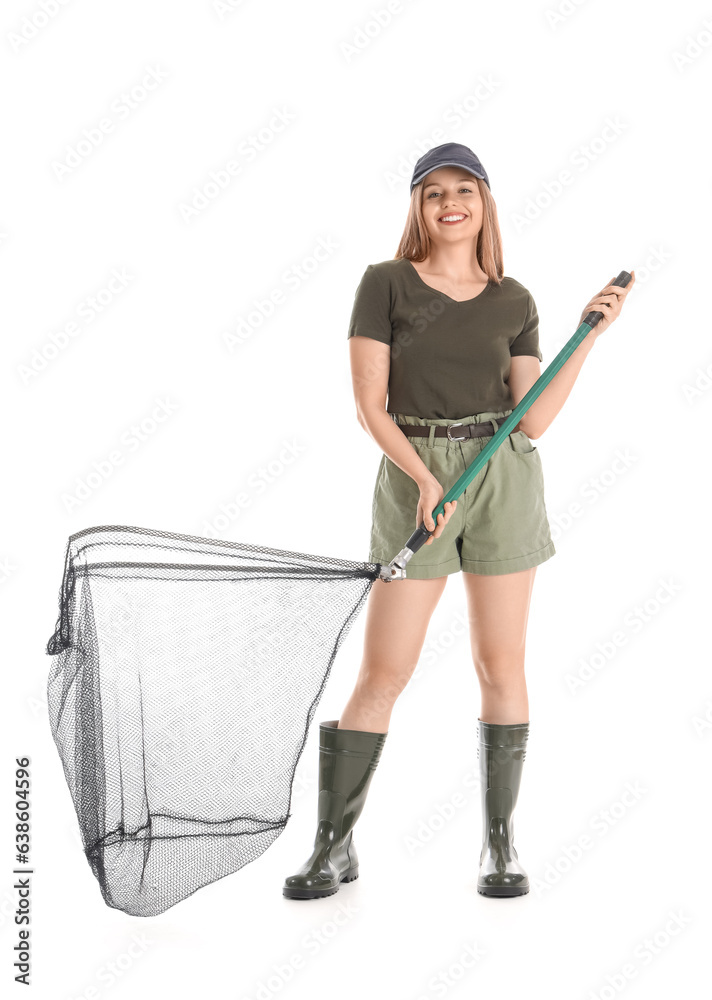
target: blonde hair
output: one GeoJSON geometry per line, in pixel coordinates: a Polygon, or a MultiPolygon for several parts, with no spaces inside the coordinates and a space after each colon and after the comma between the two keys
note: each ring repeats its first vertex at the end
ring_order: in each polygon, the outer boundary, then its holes
{"type": "MultiPolygon", "coordinates": [[[[498,219],[496,205],[488,185],[481,178],[473,178],[477,184],[483,206],[482,224],[476,240],[476,255],[478,264],[492,282],[500,284],[504,275],[502,249],[502,239],[498,219]]],[[[422,261],[428,257],[432,243],[425,224],[422,212],[422,191],[425,177],[413,189],[407,218],[402,236],[394,259],[406,258],[412,261],[422,261]]]]}

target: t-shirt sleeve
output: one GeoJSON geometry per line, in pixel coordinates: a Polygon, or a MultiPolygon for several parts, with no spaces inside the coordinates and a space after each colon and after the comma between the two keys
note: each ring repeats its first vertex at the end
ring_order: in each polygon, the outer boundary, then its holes
{"type": "Polygon", "coordinates": [[[390,315],[390,290],[388,282],[381,276],[373,265],[369,263],[356,290],[347,336],[365,336],[387,344],[392,343],[392,327],[390,315]]]}
{"type": "Polygon", "coordinates": [[[529,292],[527,310],[524,325],[522,330],[515,338],[510,346],[510,356],[517,356],[527,355],[537,357],[541,362],[543,358],[539,345],[538,318],[537,308],[533,298],[529,292]]]}

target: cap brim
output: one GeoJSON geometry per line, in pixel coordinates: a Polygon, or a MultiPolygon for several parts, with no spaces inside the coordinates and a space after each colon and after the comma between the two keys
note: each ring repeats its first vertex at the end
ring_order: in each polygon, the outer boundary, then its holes
{"type": "Polygon", "coordinates": [[[454,161],[447,161],[431,168],[429,168],[422,172],[418,177],[414,177],[411,182],[411,189],[425,177],[430,173],[444,166],[457,166],[464,170],[471,175],[483,180],[487,183],[486,179],[483,175],[474,173],[469,167],[465,166],[460,162],[454,161]]]}

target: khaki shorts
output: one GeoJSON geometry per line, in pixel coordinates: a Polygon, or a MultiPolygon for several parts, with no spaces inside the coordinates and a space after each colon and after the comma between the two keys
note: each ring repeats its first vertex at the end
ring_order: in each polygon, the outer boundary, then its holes
{"type": "MultiPolygon", "coordinates": [[[[406,579],[432,579],[460,571],[481,574],[504,574],[524,570],[544,562],[555,554],[545,504],[543,473],[539,452],[525,433],[520,430],[509,434],[458,498],[456,510],[440,536],[419,549],[406,564],[406,579]]],[[[386,565],[400,552],[415,529],[419,490],[415,481],[383,453],[378,471],[372,502],[372,523],[368,561],[386,565]]],[[[429,436],[407,438],[425,465],[447,492],[492,438],[488,435],[452,442],[446,437],[437,437],[431,432],[429,436]]],[[[398,424],[448,425],[456,421],[393,414],[398,424]]],[[[489,411],[458,418],[462,422],[484,422],[511,414],[511,410],[489,411]]],[[[451,433],[455,437],[463,431],[455,427],[451,433]]]]}

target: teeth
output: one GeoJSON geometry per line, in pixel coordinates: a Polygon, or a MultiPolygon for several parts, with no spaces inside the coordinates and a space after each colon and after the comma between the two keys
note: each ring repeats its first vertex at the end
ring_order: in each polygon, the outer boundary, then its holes
{"type": "Polygon", "coordinates": [[[448,216],[442,217],[441,221],[454,221],[465,218],[464,217],[464,215],[451,215],[453,216],[448,216]]]}

